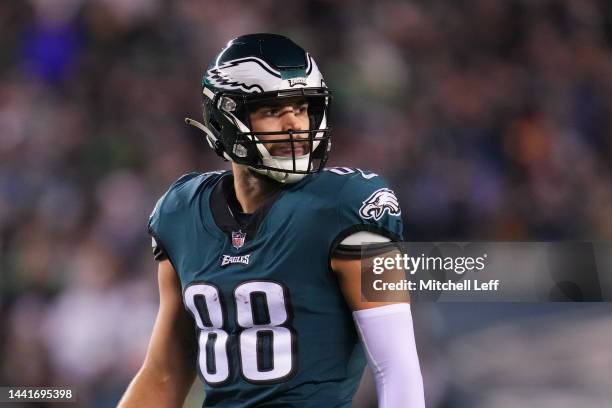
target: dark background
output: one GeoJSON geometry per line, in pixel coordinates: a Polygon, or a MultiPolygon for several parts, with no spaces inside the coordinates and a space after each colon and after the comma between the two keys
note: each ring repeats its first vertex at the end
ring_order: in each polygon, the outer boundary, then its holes
{"type": "MultiPolygon", "coordinates": [[[[147,215],[171,182],[187,171],[227,168],[207,147],[200,133],[183,125],[185,115],[200,119],[200,78],[209,61],[232,37],[253,31],[286,34],[312,53],[334,93],[332,165],[353,166],[374,170],[388,179],[401,200],[407,240],[608,240],[612,234],[612,3],[602,0],[561,1],[527,0],[334,1],[58,0],[0,1],[0,385],[70,385],[80,389],[80,406],[113,407],[141,363],[157,308],[156,274],[146,230],[147,215]]],[[[420,304],[413,307],[429,407],[600,407],[612,400],[611,306],[604,304],[420,304]]],[[[360,406],[368,406],[367,398],[359,396],[360,406]]]]}

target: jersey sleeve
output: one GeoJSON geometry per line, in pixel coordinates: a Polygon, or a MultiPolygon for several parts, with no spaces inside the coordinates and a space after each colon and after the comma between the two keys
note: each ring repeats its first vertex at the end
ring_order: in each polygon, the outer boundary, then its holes
{"type": "Polygon", "coordinates": [[[400,205],[395,193],[383,178],[373,173],[366,173],[362,171],[358,171],[347,176],[347,180],[339,191],[338,200],[338,218],[340,225],[340,232],[336,237],[332,246],[332,255],[340,257],[361,257],[361,243],[355,240],[346,238],[363,236],[368,242],[401,241],[403,237],[403,225],[400,205]],[[368,234],[358,234],[361,232],[368,232],[368,234]]]}
{"type": "Polygon", "coordinates": [[[162,261],[168,259],[168,256],[166,251],[161,245],[157,243],[156,239],[152,236],[152,250],[154,258],[157,261],[162,261]]]}
{"type": "Polygon", "coordinates": [[[174,182],[168,190],[157,202],[152,212],[149,217],[148,226],[148,231],[152,238],[152,248],[154,259],[160,261],[171,258],[164,244],[163,225],[172,221],[168,219],[168,213],[176,213],[176,209],[180,204],[180,196],[176,193],[184,184],[198,176],[197,172],[184,175],[174,182]]]}

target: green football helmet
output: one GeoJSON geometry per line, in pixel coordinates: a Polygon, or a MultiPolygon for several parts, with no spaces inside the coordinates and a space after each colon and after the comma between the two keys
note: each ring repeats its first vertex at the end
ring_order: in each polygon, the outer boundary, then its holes
{"type": "Polygon", "coordinates": [[[326,163],[331,145],[328,117],[331,95],[312,57],[299,46],[284,36],[273,34],[249,34],[232,39],[210,65],[202,78],[203,106],[203,124],[187,117],[186,122],[204,131],[209,144],[217,154],[225,159],[244,165],[281,183],[295,183],[308,174],[318,172],[326,163]],[[277,105],[297,98],[304,99],[308,104],[309,129],[271,132],[252,132],[249,116],[258,106],[277,105]],[[272,156],[259,137],[265,135],[286,135],[286,138],[269,140],[264,143],[284,143],[291,147],[291,156],[272,156]],[[296,155],[296,144],[306,141],[306,154],[296,155]]]}

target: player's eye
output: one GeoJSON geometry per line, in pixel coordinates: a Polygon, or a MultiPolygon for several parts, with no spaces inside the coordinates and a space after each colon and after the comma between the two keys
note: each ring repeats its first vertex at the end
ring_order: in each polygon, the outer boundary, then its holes
{"type": "Polygon", "coordinates": [[[267,107],[269,108],[264,108],[262,112],[262,115],[266,117],[276,117],[280,116],[281,110],[280,108],[274,107],[267,107]]]}
{"type": "Polygon", "coordinates": [[[305,103],[298,104],[294,106],[294,114],[297,115],[307,113],[308,107],[308,103],[304,102],[305,103]]]}
{"type": "Polygon", "coordinates": [[[303,115],[307,113],[308,107],[308,102],[303,102],[292,105],[276,106],[264,107],[260,109],[259,113],[262,117],[273,118],[279,117],[288,112],[293,112],[294,115],[303,115]]]}

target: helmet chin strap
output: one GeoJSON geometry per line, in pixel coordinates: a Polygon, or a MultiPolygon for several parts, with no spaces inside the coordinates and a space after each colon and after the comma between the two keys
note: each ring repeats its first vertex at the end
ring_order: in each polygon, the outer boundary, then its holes
{"type": "MultiPolygon", "coordinates": [[[[281,183],[288,184],[295,183],[304,178],[308,174],[300,174],[284,172],[276,170],[264,169],[259,169],[249,166],[249,168],[258,173],[271,178],[281,183]]],[[[268,164],[265,157],[262,162],[266,165],[275,164],[275,167],[282,168],[289,170],[293,168],[293,162],[292,158],[277,157],[269,156],[270,162],[273,162],[268,164]],[[289,163],[280,165],[279,160],[288,159],[289,163]],[[292,166],[288,169],[286,167],[287,165],[292,166]]],[[[296,158],[296,168],[306,167],[308,163],[308,155],[304,156],[306,157],[296,158]]]]}
{"type": "MultiPolygon", "coordinates": [[[[290,171],[294,169],[294,162],[293,157],[277,156],[272,156],[266,148],[266,147],[261,144],[257,144],[257,148],[262,156],[262,163],[266,166],[290,171]]],[[[271,178],[279,182],[289,184],[297,182],[304,178],[307,174],[284,172],[281,170],[259,169],[252,169],[271,178]]],[[[295,170],[304,171],[309,170],[308,166],[311,152],[307,154],[295,158],[295,170]]]]}

